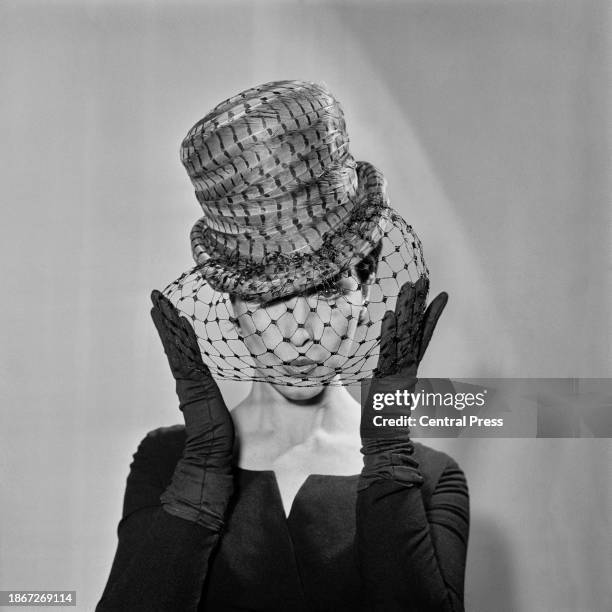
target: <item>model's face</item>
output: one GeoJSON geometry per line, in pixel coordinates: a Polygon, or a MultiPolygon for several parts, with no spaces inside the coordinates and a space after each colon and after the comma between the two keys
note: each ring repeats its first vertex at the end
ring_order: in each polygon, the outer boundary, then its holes
{"type": "Polygon", "coordinates": [[[264,303],[245,301],[238,297],[231,298],[240,333],[259,370],[265,373],[266,378],[273,378],[274,373],[295,379],[297,383],[308,379],[308,387],[277,385],[277,390],[291,400],[306,400],[319,394],[325,385],[316,382],[329,380],[339,371],[354,351],[354,341],[358,325],[365,308],[366,292],[353,271],[350,275],[346,274],[322,288],[318,288],[301,295],[264,303]]]}

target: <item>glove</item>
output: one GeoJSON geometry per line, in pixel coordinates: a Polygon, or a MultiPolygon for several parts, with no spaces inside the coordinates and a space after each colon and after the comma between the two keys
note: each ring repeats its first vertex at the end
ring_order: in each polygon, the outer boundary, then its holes
{"type": "Polygon", "coordinates": [[[224,517],[233,489],[232,463],[234,442],[234,429],[232,419],[217,385],[209,369],[203,362],[194,329],[188,320],[180,315],[171,302],[158,291],[153,291],[151,297],[153,305],[151,315],[163,345],[173,375],[176,381],[176,390],[185,422],[186,440],[182,457],[176,467],[171,483],[161,497],[163,508],[171,514],[199,524],[213,531],[220,531],[224,523],[224,517]]]}
{"type": "MultiPolygon", "coordinates": [[[[395,310],[386,312],[381,325],[380,357],[370,387],[366,407],[371,406],[374,393],[384,393],[394,391],[401,387],[412,392],[417,382],[417,370],[431,339],[439,318],[447,303],[448,295],[442,291],[425,310],[429,284],[428,278],[422,276],[414,283],[408,282],[403,285],[397,298],[395,310]]],[[[361,422],[362,452],[364,456],[364,465],[357,488],[361,491],[380,479],[391,479],[407,486],[421,485],[423,480],[418,470],[418,464],[411,456],[414,450],[407,427],[389,431],[374,433],[373,428],[367,426],[366,421],[369,416],[364,409],[361,422]]]]}

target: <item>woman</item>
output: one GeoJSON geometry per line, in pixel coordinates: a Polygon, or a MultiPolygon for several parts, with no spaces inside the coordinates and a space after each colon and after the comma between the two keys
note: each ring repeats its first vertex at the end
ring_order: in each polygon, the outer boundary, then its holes
{"type": "Polygon", "coordinates": [[[127,484],[117,552],[98,610],[463,610],[463,583],[468,527],[468,497],[464,476],[452,458],[411,441],[407,428],[374,429],[367,406],[363,414],[342,383],[373,375],[369,393],[392,388],[398,379],[407,389],[415,385],[417,370],[447,299],[442,293],[425,309],[428,281],[417,237],[388,206],[382,175],[375,168],[350,156],[341,107],[325,88],[311,83],[284,80],[248,90],[220,104],[191,130],[183,143],[182,158],[205,214],[191,232],[197,267],[167,288],[166,296],[154,291],[152,315],[174,375],[185,426],[154,430],[144,439],[135,454],[127,484]],[[255,380],[249,395],[230,415],[210,370],[220,375],[255,380]],[[378,329],[376,367],[372,372],[372,329],[378,329]],[[377,320],[373,313],[392,298],[396,305],[377,320]],[[391,290],[402,272],[410,275],[399,292],[391,290]],[[202,298],[203,287],[215,290],[215,298],[202,298]],[[390,240],[391,232],[399,230],[402,240],[390,240]]]}

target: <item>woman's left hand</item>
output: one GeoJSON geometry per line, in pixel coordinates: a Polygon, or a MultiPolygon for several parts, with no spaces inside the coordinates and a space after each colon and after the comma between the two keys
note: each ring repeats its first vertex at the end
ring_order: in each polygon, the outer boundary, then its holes
{"type": "Polygon", "coordinates": [[[448,293],[442,292],[425,308],[429,287],[429,280],[422,275],[415,283],[407,282],[402,286],[396,302],[395,310],[386,312],[381,325],[381,346],[378,364],[373,377],[379,380],[388,376],[395,376],[415,380],[418,367],[428,346],[438,321],[448,301],[448,293]]]}
{"type": "Polygon", "coordinates": [[[423,276],[414,283],[408,282],[403,285],[397,298],[395,310],[386,312],[381,325],[381,337],[379,361],[369,388],[368,397],[364,405],[361,424],[362,452],[364,456],[364,467],[361,474],[359,489],[365,489],[378,479],[393,479],[407,486],[418,484],[422,481],[417,465],[410,456],[413,450],[408,427],[373,427],[374,414],[372,410],[374,394],[394,393],[398,390],[413,390],[417,381],[417,370],[428,346],[438,321],[447,303],[448,295],[443,291],[425,308],[429,285],[428,279],[423,276]]]}

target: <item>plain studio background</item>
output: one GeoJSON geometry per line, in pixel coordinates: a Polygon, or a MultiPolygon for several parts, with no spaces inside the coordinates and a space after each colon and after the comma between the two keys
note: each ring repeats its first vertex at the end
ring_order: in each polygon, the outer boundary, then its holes
{"type": "MultiPolygon", "coordinates": [[[[149,316],[149,294],[192,265],[187,233],[200,211],[178,156],[179,144],[189,127],[217,102],[249,86],[282,77],[324,81],[344,105],[355,158],[370,160],[387,174],[392,204],[412,223],[422,239],[432,279],[432,295],[447,289],[451,299],[421,371],[432,376],[607,376],[611,370],[611,220],[609,195],[609,14],[606,2],[561,2],[352,2],[92,3],[2,2],[0,21],[3,222],[0,246],[3,267],[2,344],[2,504],[1,589],[77,589],[80,610],[92,610],[106,581],[115,547],[124,483],[133,451],[148,430],[181,421],[167,364],[149,316]]],[[[471,488],[472,524],[466,591],[467,609],[480,612],[610,611],[611,455],[610,440],[466,440],[433,442],[453,454],[466,471],[471,488]]],[[[247,393],[247,384],[221,385],[231,406],[247,393]]]]}

